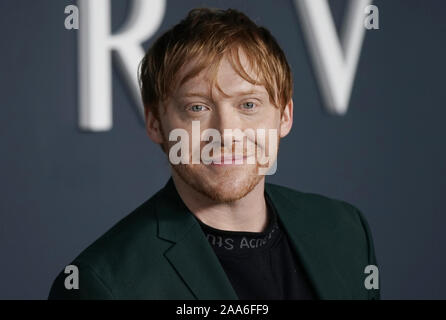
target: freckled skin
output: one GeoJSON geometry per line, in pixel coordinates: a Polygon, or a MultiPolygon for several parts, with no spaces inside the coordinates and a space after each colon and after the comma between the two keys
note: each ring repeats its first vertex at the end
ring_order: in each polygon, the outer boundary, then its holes
{"type": "MultiPolygon", "coordinates": [[[[202,133],[204,129],[213,128],[219,131],[221,135],[221,152],[227,154],[234,154],[235,144],[226,149],[224,145],[224,129],[237,129],[244,130],[249,128],[254,130],[265,129],[266,138],[263,142],[249,139],[262,150],[268,150],[268,129],[277,129],[277,146],[280,139],[288,133],[291,127],[289,120],[282,121],[280,110],[271,103],[265,87],[260,85],[254,85],[240,77],[227,59],[223,58],[219,67],[216,81],[223,92],[222,94],[216,87],[210,88],[210,83],[206,69],[195,77],[189,80],[176,90],[165,106],[167,112],[160,112],[160,131],[155,137],[151,136],[152,140],[163,145],[166,151],[178,141],[168,141],[168,135],[173,129],[180,128],[185,129],[192,138],[192,121],[200,121],[200,129],[202,133]],[[192,92],[201,94],[204,96],[186,96],[192,92]],[[212,98],[208,95],[212,88],[212,98]],[[245,94],[249,91],[256,91],[255,93],[245,94]]],[[[192,160],[187,164],[171,165],[175,174],[196,191],[218,202],[231,202],[242,198],[250,192],[260,181],[264,180],[264,176],[259,174],[259,163],[248,164],[245,158],[242,164],[233,165],[192,164],[192,160]]],[[[191,62],[182,69],[179,74],[179,78],[195,65],[191,62]]],[[[285,118],[292,116],[292,100],[284,112],[285,118]]],[[[241,60],[245,70],[249,70],[246,58],[241,54],[241,60]]],[[[269,154],[269,167],[273,164],[277,154],[269,154]]],[[[242,152],[246,155],[246,140],[244,140],[244,148],[242,152]]],[[[200,143],[201,148],[209,142],[204,141],[200,143]]],[[[196,150],[190,149],[190,159],[196,150]]],[[[231,135],[228,141],[234,141],[231,135]]],[[[255,150],[250,154],[255,154],[255,150]]]]}

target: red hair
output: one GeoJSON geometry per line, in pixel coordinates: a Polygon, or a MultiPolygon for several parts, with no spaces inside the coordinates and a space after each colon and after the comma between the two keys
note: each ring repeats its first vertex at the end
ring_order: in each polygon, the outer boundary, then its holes
{"type": "Polygon", "coordinates": [[[270,102],[282,111],[292,97],[293,85],[291,71],[286,59],[285,55],[275,39],[267,29],[257,25],[244,14],[234,9],[225,10],[205,8],[198,8],[190,11],[186,18],[160,36],[149,49],[140,64],[138,75],[143,103],[145,108],[149,108],[157,119],[159,115],[159,106],[167,100],[171,94],[173,89],[199,74],[204,68],[210,68],[214,76],[211,80],[214,84],[217,69],[223,57],[227,57],[235,71],[245,80],[255,85],[263,85],[269,94],[270,102]],[[197,65],[181,79],[177,79],[177,74],[184,64],[196,58],[197,65]],[[250,70],[254,71],[258,79],[253,79],[242,66],[238,50],[243,50],[249,64],[250,70]]]}

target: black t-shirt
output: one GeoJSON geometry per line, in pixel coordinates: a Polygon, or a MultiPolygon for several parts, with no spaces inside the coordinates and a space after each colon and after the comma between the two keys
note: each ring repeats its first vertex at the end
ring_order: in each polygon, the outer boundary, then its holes
{"type": "Polygon", "coordinates": [[[316,298],[314,291],[310,284],[297,256],[292,249],[292,245],[278,217],[274,207],[266,196],[268,210],[268,221],[267,226],[263,232],[228,231],[213,228],[197,219],[211,245],[214,250],[236,293],[241,300],[248,299],[264,299],[268,300],[279,299],[303,299],[307,300],[316,298]]]}

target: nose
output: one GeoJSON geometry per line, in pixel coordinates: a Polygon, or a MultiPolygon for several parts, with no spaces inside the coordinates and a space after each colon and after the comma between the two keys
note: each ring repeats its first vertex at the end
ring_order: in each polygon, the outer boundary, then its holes
{"type": "Polygon", "coordinates": [[[242,124],[238,115],[238,114],[231,105],[228,103],[220,105],[216,113],[214,113],[215,117],[213,122],[214,128],[220,132],[222,144],[226,143],[243,142],[243,134],[239,134],[243,131],[242,124]]]}

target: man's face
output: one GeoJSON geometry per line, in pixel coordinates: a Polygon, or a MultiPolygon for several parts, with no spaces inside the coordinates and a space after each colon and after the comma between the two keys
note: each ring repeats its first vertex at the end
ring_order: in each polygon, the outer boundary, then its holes
{"type": "MultiPolygon", "coordinates": [[[[189,151],[186,163],[174,164],[170,161],[173,170],[191,187],[202,194],[218,202],[228,202],[238,200],[250,192],[263,178],[268,166],[272,166],[276,158],[279,139],[290,131],[292,119],[292,100],[286,108],[282,117],[280,110],[270,103],[268,94],[264,86],[254,85],[240,77],[225,57],[218,68],[216,81],[224,94],[215,87],[210,88],[208,69],[203,70],[200,74],[186,82],[174,92],[165,106],[165,111],[160,109],[160,137],[154,142],[161,142],[168,155],[173,145],[178,145],[178,141],[169,141],[169,134],[175,129],[184,129],[188,134],[189,140],[187,144],[189,151]],[[220,134],[221,139],[205,141],[192,142],[194,136],[200,140],[201,134],[207,129],[216,129],[220,134]],[[193,135],[192,121],[199,125],[200,136],[193,135]],[[201,160],[196,164],[192,159],[194,154],[201,160]],[[204,153],[204,148],[207,144],[209,153],[204,153]],[[258,129],[264,129],[263,140],[260,135],[262,131],[258,129]],[[264,164],[267,159],[266,165],[259,165],[260,159],[264,164]],[[203,162],[204,157],[212,162],[203,162]],[[268,157],[260,157],[261,153],[268,157]],[[212,99],[209,93],[212,89],[212,99]],[[236,135],[236,129],[240,130],[236,135]]],[[[179,76],[180,80],[193,66],[191,62],[181,70],[179,76]]],[[[241,60],[245,70],[249,71],[244,55],[241,60]]],[[[250,77],[257,78],[251,72],[250,77]]]]}

